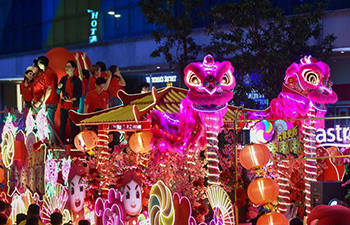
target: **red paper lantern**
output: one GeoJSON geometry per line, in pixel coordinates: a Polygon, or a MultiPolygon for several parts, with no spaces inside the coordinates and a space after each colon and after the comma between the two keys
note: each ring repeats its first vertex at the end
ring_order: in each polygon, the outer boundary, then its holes
{"type": "Polygon", "coordinates": [[[248,197],[254,204],[261,205],[266,204],[273,201],[277,199],[279,192],[279,187],[278,185],[273,179],[269,178],[258,178],[250,183],[248,187],[248,197]]]}
{"type": "Polygon", "coordinates": [[[141,131],[143,132],[138,132],[133,134],[130,138],[129,141],[129,145],[131,149],[132,150],[136,153],[147,153],[151,150],[150,145],[153,136],[152,133],[149,131],[141,131]]]}
{"type": "Polygon", "coordinates": [[[78,150],[85,151],[89,150],[95,147],[96,147],[98,141],[98,137],[95,132],[87,130],[85,130],[81,132],[75,137],[74,143],[78,150]]]}
{"type": "Polygon", "coordinates": [[[275,212],[273,212],[265,214],[258,219],[257,224],[258,225],[287,225],[289,224],[287,219],[283,214],[275,212]]]}
{"type": "Polygon", "coordinates": [[[261,144],[251,144],[253,145],[248,145],[244,148],[241,151],[239,157],[240,162],[243,167],[248,170],[252,170],[257,169],[262,167],[268,163],[270,159],[270,152],[268,148],[265,145],[261,144]]]}

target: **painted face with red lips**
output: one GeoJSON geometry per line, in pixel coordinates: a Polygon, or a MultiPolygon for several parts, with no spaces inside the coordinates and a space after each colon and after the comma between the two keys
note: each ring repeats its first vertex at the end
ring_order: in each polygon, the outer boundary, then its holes
{"type": "Polygon", "coordinates": [[[84,205],[84,201],[86,194],[85,186],[84,185],[81,179],[81,176],[75,175],[74,177],[69,184],[69,190],[70,198],[69,200],[71,209],[75,212],[79,212],[82,210],[83,210],[84,205]]]}
{"type": "Polygon", "coordinates": [[[314,105],[334,103],[338,100],[336,93],[331,89],[332,83],[329,79],[330,75],[330,69],[328,65],[321,61],[318,61],[310,56],[306,56],[301,59],[299,64],[294,62],[287,70],[285,80],[285,85],[295,90],[301,94],[307,97],[312,101],[314,105]]]}
{"type": "Polygon", "coordinates": [[[232,99],[233,95],[233,90],[236,85],[236,81],[233,75],[234,69],[230,62],[226,61],[221,62],[215,62],[213,56],[207,55],[204,59],[202,63],[191,63],[186,67],[184,71],[185,75],[185,83],[189,89],[189,91],[187,95],[189,100],[193,103],[193,107],[198,110],[213,111],[219,110],[225,107],[230,100],[232,99]]]}

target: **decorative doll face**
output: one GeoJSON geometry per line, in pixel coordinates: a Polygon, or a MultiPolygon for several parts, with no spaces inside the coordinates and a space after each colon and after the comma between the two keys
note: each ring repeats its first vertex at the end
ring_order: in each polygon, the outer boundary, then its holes
{"type": "Polygon", "coordinates": [[[84,184],[81,178],[81,176],[75,175],[71,182],[69,184],[69,190],[70,198],[69,200],[71,209],[75,212],[78,212],[82,210],[84,206],[84,201],[86,194],[86,192],[84,184]]]}
{"type": "Polygon", "coordinates": [[[136,216],[140,214],[142,207],[142,197],[141,192],[142,190],[139,184],[138,184],[133,180],[132,180],[123,188],[124,200],[124,207],[127,214],[132,216],[136,216]]]}

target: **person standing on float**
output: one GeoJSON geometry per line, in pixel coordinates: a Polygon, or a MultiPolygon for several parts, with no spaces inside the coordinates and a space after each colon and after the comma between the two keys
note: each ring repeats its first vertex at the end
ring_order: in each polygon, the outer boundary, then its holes
{"type": "MultiPolygon", "coordinates": [[[[71,110],[77,111],[79,107],[79,103],[82,92],[82,83],[80,79],[76,76],[74,74],[75,69],[77,68],[77,64],[74,61],[68,60],[65,68],[67,75],[63,76],[60,81],[58,87],[57,92],[59,95],[62,91],[60,114],[60,123],[59,136],[61,140],[65,145],[66,141],[66,136],[65,131],[67,123],[68,115],[68,111],[71,110]]],[[[73,144],[75,136],[79,133],[79,127],[76,126],[70,118],[69,118],[71,129],[71,134],[70,143],[73,144]]]]}
{"type": "MultiPolygon", "coordinates": [[[[56,93],[58,81],[58,77],[56,73],[53,69],[49,67],[49,59],[44,56],[40,56],[34,60],[34,64],[36,64],[42,72],[39,77],[34,78],[38,79],[37,84],[38,85],[37,89],[43,94],[39,100],[37,96],[34,106],[36,112],[38,112],[41,107],[45,105],[47,112],[47,117],[49,124],[49,140],[51,144],[58,144],[57,140],[55,136],[55,124],[54,120],[57,107],[59,101],[59,97],[57,93],[56,93]]],[[[36,90],[34,86],[34,96],[36,90]]]]}

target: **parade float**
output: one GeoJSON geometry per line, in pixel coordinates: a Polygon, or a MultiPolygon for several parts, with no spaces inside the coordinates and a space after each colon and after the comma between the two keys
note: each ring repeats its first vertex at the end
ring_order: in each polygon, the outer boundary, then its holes
{"type": "Polygon", "coordinates": [[[115,225],[147,224],[182,225],[208,224],[213,225],[228,225],[242,223],[258,217],[257,224],[288,224],[288,219],[297,215],[301,218],[308,215],[312,206],[311,199],[311,183],[317,180],[342,180],[350,139],[350,129],[338,125],[325,131],[324,123],[327,103],[336,103],[337,95],[332,91],[329,66],[309,56],[302,58],[299,63],[294,63],[287,69],[282,91],[266,110],[254,110],[229,105],[236,85],[233,67],[229,61],[215,62],[211,55],[207,55],[202,62],[190,63],[184,70],[184,80],[188,90],[175,87],[169,87],[157,90],[153,88],[151,92],[131,95],[122,91],[118,93],[123,105],[87,114],[79,114],[70,110],[70,118],[84,130],[75,137],[75,149],[49,149],[45,144],[48,126],[44,109],[34,116],[30,110],[26,115],[14,111],[7,114],[1,142],[2,169],[1,174],[2,188],[1,199],[12,202],[13,210],[12,216],[25,212],[30,203],[42,205],[42,219],[48,223],[50,213],[57,211],[63,213],[65,222],[72,221],[76,225],[80,219],[88,219],[92,224],[115,225]],[[328,171],[334,168],[335,174],[328,171]]]}

